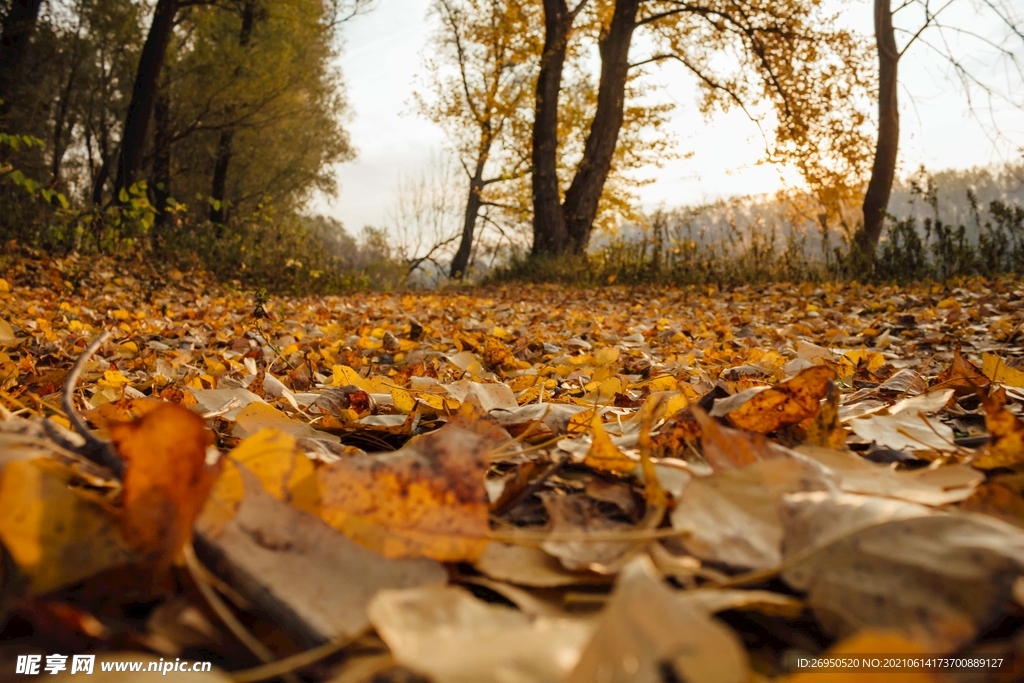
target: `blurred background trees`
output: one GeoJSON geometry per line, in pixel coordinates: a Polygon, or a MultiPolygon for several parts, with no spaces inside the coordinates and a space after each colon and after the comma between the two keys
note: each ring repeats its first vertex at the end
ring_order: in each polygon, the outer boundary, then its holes
{"type": "MultiPolygon", "coordinates": [[[[56,252],[141,248],[250,278],[288,272],[292,281],[398,283],[464,279],[531,252],[536,259],[582,259],[637,229],[649,231],[653,269],[666,273],[673,247],[669,227],[683,224],[669,213],[643,214],[636,193],[663,161],[686,154],[666,132],[675,102],[661,99],[657,78],[693,77],[698,110],[707,117],[736,108],[748,116],[761,132],[765,162],[796,170],[803,186],[778,197],[787,228],[820,231],[826,267],[858,243],[866,258],[833,271],[868,275],[886,223],[899,141],[897,64],[912,45],[950,64],[969,97],[978,92],[1013,102],[1016,85],[1023,87],[1021,20],[1005,0],[982,3],[1004,33],[983,35],[945,21],[947,9],[967,0],[948,0],[939,7],[912,0],[894,7],[884,0],[857,7],[818,0],[699,0],[432,0],[428,46],[419,82],[409,101],[415,110],[444,130],[448,145],[439,178],[413,180],[416,169],[396,169],[404,179],[388,222],[352,236],[336,221],[310,215],[310,198],[338,193],[333,169],[356,154],[345,127],[350,104],[338,69],[342,26],[375,0],[0,0],[0,239],[56,252]],[[960,57],[971,40],[992,48],[1005,62],[1000,84],[960,57]],[[874,11],[875,36],[858,34],[843,19],[843,12],[874,11]],[[842,243],[828,242],[839,225],[842,243]]],[[[981,218],[968,219],[967,237],[983,233],[981,218]]]]}

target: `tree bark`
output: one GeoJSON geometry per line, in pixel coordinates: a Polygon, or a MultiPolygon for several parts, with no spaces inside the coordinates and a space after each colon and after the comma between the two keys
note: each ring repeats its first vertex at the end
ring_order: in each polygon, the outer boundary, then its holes
{"type": "Polygon", "coordinates": [[[897,72],[900,55],[896,45],[889,0],[874,0],[874,13],[875,33],[879,67],[878,135],[871,175],[863,204],[863,229],[859,234],[859,248],[866,254],[873,254],[879,241],[895,175],[899,138],[899,118],[897,92],[897,72]]]}
{"type": "Polygon", "coordinates": [[[565,0],[544,0],[545,39],[536,90],[535,118],[532,140],[532,195],[534,210],[534,239],[532,251],[533,255],[557,256],[566,252],[571,245],[562,209],[557,170],[558,120],[558,100],[572,19],[565,0]]]}
{"type": "Polygon", "coordinates": [[[152,191],[154,206],[156,210],[155,226],[160,233],[169,223],[170,215],[167,211],[167,203],[170,196],[171,170],[171,145],[172,135],[170,119],[170,105],[168,89],[166,85],[160,89],[154,104],[154,151],[152,173],[153,186],[152,191]]]}
{"type": "Polygon", "coordinates": [[[625,88],[629,69],[628,55],[640,0],[617,0],[608,30],[600,39],[601,72],[596,112],[586,142],[583,156],[566,195],[563,212],[572,252],[580,256],[586,252],[601,195],[609,173],[624,115],[625,88]]]}
{"type": "Polygon", "coordinates": [[[11,98],[18,86],[22,66],[39,16],[42,0],[14,0],[0,30],[0,101],[0,115],[5,114],[11,105],[11,98]]]}
{"type": "MultiPolygon", "coordinates": [[[[233,125],[222,130],[219,140],[217,158],[214,168],[211,186],[211,196],[213,200],[209,217],[210,222],[223,226],[227,216],[226,197],[226,187],[227,175],[233,152],[233,139],[235,132],[233,125]]],[[[255,2],[246,2],[243,8],[242,23],[239,36],[239,46],[245,48],[249,45],[255,16],[255,2]]],[[[240,75],[241,67],[235,71],[236,77],[240,75]]],[[[233,114],[229,109],[228,116],[233,114]]]]}
{"type": "Polygon", "coordinates": [[[464,224],[460,244],[451,264],[449,277],[453,279],[461,279],[465,277],[468,267],[473,242],[476,223],[482,203],[481,194],[484,188],[483,175],[487,157],[483,155],[478,159],[474,175],[471,179],[464,218],[464,224]]]}
{"type": "Polygon", "coordinates": [[[169,42],[177,9],[177,0],[157,0],[152,23],[142,50],[122,135],[115,187],[115,198],[121,190],[130,188],[135,181],[142,159],[149,124],[157,94],[159,78],[169,42]]]}
{"type": "Polygon", "coordinates": [[[59,184],[63,158],[67,148],[64,141],[64,131],[66,127],[70,138],[74,125],[74,118],[68,123],[68,111],[73,89],[77,76],[78,64],[77,60],[72,66],[67,80],[61,94],[58,104],[54,123],[53,148],[51,164],[51,186],[55,187],[59,184]]]}

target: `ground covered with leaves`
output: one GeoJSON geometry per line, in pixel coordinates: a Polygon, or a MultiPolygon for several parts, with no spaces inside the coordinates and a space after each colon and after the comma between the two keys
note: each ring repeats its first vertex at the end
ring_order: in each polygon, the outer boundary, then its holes
{"type": "Polygon", "coordinates": [[[170,672],[183,680],[521,682],[540,681],[1014,681],[1024,676],[1024,453],[1023,282],[974,280],[899,288],[837,284],[691,290],[523,286],[300,299],[272,297],[141,264],[71,258],[49,262],[10,258],[0,271],[0,680],[14,679],[17,657],[96,653],[98,662],[212,660],[208,674],[170,672]],[[826,657],[829,672],[805,667],[826,657]]]}

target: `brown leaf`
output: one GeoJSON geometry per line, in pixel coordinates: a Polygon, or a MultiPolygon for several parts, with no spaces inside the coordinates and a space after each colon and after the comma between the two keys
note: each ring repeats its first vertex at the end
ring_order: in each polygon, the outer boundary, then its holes
{"type": "Polygon", "coordinates": [[[824,366],[814,366],[805,369],[788,381],[780,383],[764,391],[759,392],[743,405],[728,413],[727,420],[735,427],[762,434],[766,434],[787,425],[796,424],[819,413],[819,403],[826,394],[829,382],[835,379],[835,373],[831,368],[824,366]]]}
{"type": "Polygon", "coordinates": [[[349,458],[333,463],[317,472],[322,494],[322,518],[331,525],[365,546],[391,558],[424,556],[444,561],[471,561],[480,555],[487,543],[489,511],[484,481],[489,464],[489,453],[496,443],[460,426],[448,425],[434,432],[420,437],[397,452],[349,458]]]}
{"type": "Polygon", "coordinates": [[[991,381],[978,368],[962,356],[959,342],[954,351],[954,359],[950,366],[937,376],[931,385],[932,389],[953,388],[956,396],[962,396],[976,393],[979,389],[987,387],[991,381]]]}
{"type": "Polygon", "coordinates": [[[1024,462],[1024,423],[1005,407],[1006,390],[1001,387],[982,396],[983,404],[985,408],[985,423],[992,440],[970,464],[980,469],[992,469],[1000,467],[1010,467],[1024,462]]]}
{"type": "Polygon", "coordinates": [[[213,442],[203,420],[192,412],[175,404],[164,404],[138,420],[130,423],[115,423],[110,425],[111,436],[119,454],[126,464],[124,479],[124,530],[126,539],[137,549],[148,555],[156,571],[168,566],[182,547],[191,541],[193,522],[203,506],[219,471],[219,465],[206,466],[207,450],[213,442]]]}

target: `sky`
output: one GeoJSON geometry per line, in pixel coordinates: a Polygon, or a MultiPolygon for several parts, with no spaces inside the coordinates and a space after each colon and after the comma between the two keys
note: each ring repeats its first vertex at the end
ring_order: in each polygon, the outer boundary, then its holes
{"type": "MultiPolygon", "coordinates": [[[[344,47],[340,62],[350,109],[344,122],[356,151],[356,160],[337,165],[338,195],[317,197],[309,209],[338,218],[349,233],[357,233],[366,225],[385,226],[402,179],[429,173],[444,152],[444,136],[438,127],[415,113],[411,94],[416,85],[432,25],[428,15],[430,0],[380,0],[373,10],[348,22],[343,29],[344,47]]],[[[741,112],[718,114],[708,121],[698,112],[695,83],[681,68],[668,66],[652,76],[658,87],[653,97],[677,103],[668,129],[678,141],[677,151],[691,154],[688,158],[672,160],[646,174],[655,181],[639,190],[642,208],[649,210],[696,204],[736,195],[771,193],[796,177],[758,162],[765,150],[759,131],[741,112]]],[[[918,41],[900,62],[901,130],[899,172],[907,175],[923,164],[927,169],[967,168],[1020,160],[1024,143],[1024,112],[1004,106],[991,107],[975,93],[973,116],[951,67],[934,58],[927,45],[918,41]],[[994,123],[1005,137],[993,140],[991,130],[994,123]]],[[[999,30],[997,25],[981,25],[968,0],[952,7],[945,20],[950,24],[970,26],[978,32],[999,30]]],[[[855,0],[841,6],[850,25],[869,35],[872,29],[870,2],[855,0]]],[[[995,57],[966,44],[953,46],[975,73],[989,73],[995,57]]],[[[904,23],[911,26],[916,18],[907,16],[904,23]]]]}

